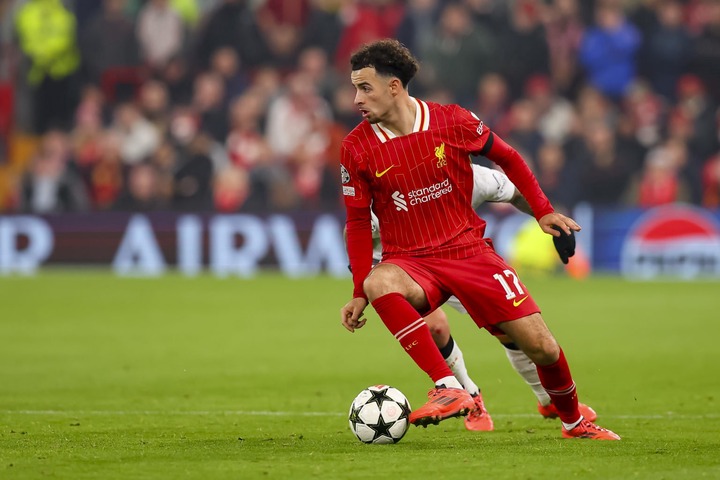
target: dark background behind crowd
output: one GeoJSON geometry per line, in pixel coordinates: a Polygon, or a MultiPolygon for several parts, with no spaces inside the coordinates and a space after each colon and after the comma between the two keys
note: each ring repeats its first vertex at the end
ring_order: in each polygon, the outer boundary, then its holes
{"type": "Polygon", "coordinates": [[[509,0],[0,0],[0,212],[46,213],[93,210],[152,211],[156,210],[246,212],[306,209],[336,210],[342,206],[339,181],[339,148],[342,137],[360,121],[353,104],[354,90],[349,81],[348,55],[364,42],[385,37],[399,38],[422,60],[421,70],[410,86],[411,95],[443,103],[456,102],[470,109],[523,154],[555,206],[568,209],[580,202],[613,207],[648,207],[681,201],[717,208],[720,201],[720,0],[509,0]]]}

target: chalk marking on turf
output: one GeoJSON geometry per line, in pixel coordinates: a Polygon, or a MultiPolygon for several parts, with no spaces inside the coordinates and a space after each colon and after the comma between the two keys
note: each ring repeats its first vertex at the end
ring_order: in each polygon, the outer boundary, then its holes
{"type": "MultiPolygon", "coordinates": [[[[306,411],[302,412],[282,411],[250,411],[236,410],[214,411],[187,411],[177,410],[171,411],[151,410],[22,410],[0,410],[1,415],[39,415],[80,417],[81,416],[160,416],[164,415],[175,416],[293,416],[313,417],[324,416],[344,416],[348,414],[340,412],[318,412],[306,411]]],[[[699,420],[720,418],[720,413],[713,413],[692,415],[669,412],[665,414],[641,415],[602,415],[603,418],[613,419],[664,419],[699,420]]],[[[522,418],[539,417],[539,414],[503,414],[493,413],[493,417],[502,418],[522,418]]]]}

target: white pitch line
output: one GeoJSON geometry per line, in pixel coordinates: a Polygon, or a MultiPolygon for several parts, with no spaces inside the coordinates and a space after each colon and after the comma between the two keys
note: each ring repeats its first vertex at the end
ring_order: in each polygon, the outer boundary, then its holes
{"type": "MultiPolygon", "coordinates": [[[[302,412],[280,411],[249,411],[237,410],[215,411],[187,411],[177,410],[173,411],[151,410],[27,410],[0,410],[0,415],[39,415],[75,417],[90,416],[160,416],[164,415],[175,416],[279,416],[311,417],[326,416],[345,416],[347,413],[337,412],[316,412],[308,411],[302,412]]],[[[602,415],[603,418],[628,419],[702,420],[713,419],[720,419],[720,413],[714,413],[691,415],[668,412],[664,414],[640,415],[602,415]]],[[[492,413],[493,417],[500,418],[521,418],[538,417],[538,414],[504,414],[492,413]]]]}

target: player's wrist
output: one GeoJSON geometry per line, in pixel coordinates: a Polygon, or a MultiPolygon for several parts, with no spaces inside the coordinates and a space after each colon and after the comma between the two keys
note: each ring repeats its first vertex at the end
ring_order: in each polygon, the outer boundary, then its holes
{"type": "Polygon", "coordinates": [[[368,302],[368,298],[367,295],[365,295],[364,291],[358,291],[356,288],[353,292],[353,299],[357,298],[361,298],[368,302]]]}
{"type": "Polygon", "coordinates": [[[552,207],[550,207],[539,211],[539,213],[535,215],[536,220],[539,222],[545,216],[556,212],[554,210],[552,207]]]}

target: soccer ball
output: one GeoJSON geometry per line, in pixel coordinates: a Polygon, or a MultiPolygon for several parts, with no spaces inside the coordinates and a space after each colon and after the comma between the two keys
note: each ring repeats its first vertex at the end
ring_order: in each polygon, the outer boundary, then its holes
{"type": "Polygon", "coordinates": [[[410,404],[404,394],[397,389],[386,385],[375,385],[362,390],[352,402],[349,412],[349,425],[351,430],[362,443],[387,444],[397,443],[405,434],[409,427],[410,404]]]}

